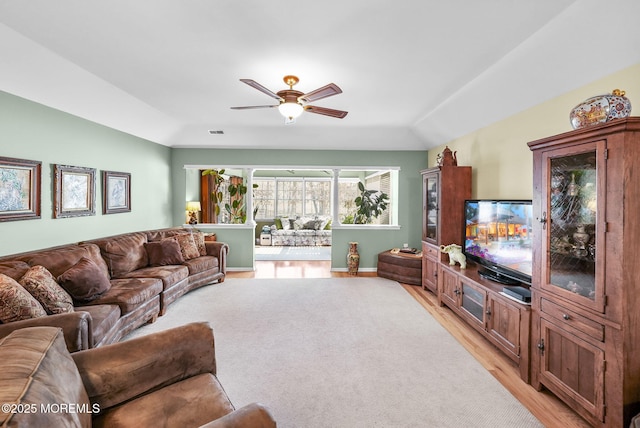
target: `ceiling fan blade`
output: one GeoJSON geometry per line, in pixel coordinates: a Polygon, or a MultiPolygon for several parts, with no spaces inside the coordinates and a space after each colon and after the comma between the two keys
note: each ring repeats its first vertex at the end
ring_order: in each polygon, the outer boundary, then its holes
{"type": "Polygon", "coordinates": [[[327,85],[305,94],[301,95],[298,99],[300,101],[307,102],[311,102],[342,93],[342,91],[335,83],[331,83],[327,85]]]}
{"type": "Polygon", "coordinates": [[[256,89],[277,100],[283,102],[284,100],[278,95],[262,85],[250,79],[240,79],[240,81],[256,89]]]}
{"type": "Polygon", "coordinates": [[[248,106],[232,107],[229,108],[233,109],[242,110],[247,109],[251,109],[270,108],[274,108],[280,106],[278,105],[262,105],[258,106],[248,106]]]}
{"type": "Polygon", "coordinates": [[[341,119],[345,117],[349,112],[339,110],[331,109],[327,108],[307,105],[304,109],[309,112],[328,116],[341,119]]]}

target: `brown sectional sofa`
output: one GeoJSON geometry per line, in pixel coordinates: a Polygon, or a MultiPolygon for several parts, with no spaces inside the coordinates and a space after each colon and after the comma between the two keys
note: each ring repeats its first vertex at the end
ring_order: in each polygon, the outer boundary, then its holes
{"type": "Polygon", "coordinates": [[[276,423],[269,409],[258,403],[249,404],[236,410],[216,377],[216,363],[213,331],[207,323],[194,323],[111,345],[69,354],[60,328],[38,327],[21,329],[0,340],[0,359],[3,363],[3,370],[0,376],[0,402],[4,403],[0,412],[0,426],[7,427],[207,427],[276,428],[276,423]]]}
{"type": "MultiPolygon", "coordinates": [[[[173,237],[182,239],[193,231],[181,227],[130,233],[4,257],[0,258],[0,272],[18,281],[31,266],[44,266],[55,279],[68,272],[81,261],[90,260],[97,271],[93,271],[93,277],[108,277],[108,289],[89,302],[74,301],[74,312],[56,314],[0,324],[0,337],[6,336],[15,330],[33,326],[53,326],[62,328],[69,352],[98,347],[116,342],[135,329],[165,313],[170,304],[185,293],[198,287],[215,282],[223,282],[226,274],[226,255],[229,247],[223,242],[202,242],[198,252],[188,259],[175,255],[175,239],[165,239],[173,237]]],[[[90,287],[99,281],[90,276],[80,281],[76,291],[82,293],[82,286],[90,287]]]]}

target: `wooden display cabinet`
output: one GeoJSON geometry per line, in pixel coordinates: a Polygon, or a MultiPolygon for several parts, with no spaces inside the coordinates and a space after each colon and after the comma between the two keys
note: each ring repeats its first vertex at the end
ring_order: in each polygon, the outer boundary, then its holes
{"type": "Polygon", "coordinates": [[[521,378],[527,383],[530,379],[529,350],[531,310],[530,305],[518,302],[501,294],[504,286],[480,277],[477,272],[477,265],[469,263],[466,269],[444,264],[439,264],[439,302],[450,308],[518,365],[521,378]]]}
{"type": "Polygon", "coordinates": [[[440,245],[456,244],[462,245],[464,237],[464,201],[471,198],[471,179],[472,169],[468,166],[451,166],[447,165],[428,169],[421,171],[423,185],[422,240],[423,265],[422,270],[422,287],[437,294],[438,288],[437,283],[438,265],[441,260],[449,260],[440,250],[440,245]]]}
{"type": "Polygon", "coordinates": [[[599,427],[627,427],[632,416],[640,412],[640,280],[640,271],[637,267],[640,251],[637,242],[640,232],[640,118],[613,120],[608,123],[566,133],[529,143],[533,156],[533,214],[538,221],[533,224],[532,325],[532,385],[538,389],[546,387],[592,424],[599,427]]]}

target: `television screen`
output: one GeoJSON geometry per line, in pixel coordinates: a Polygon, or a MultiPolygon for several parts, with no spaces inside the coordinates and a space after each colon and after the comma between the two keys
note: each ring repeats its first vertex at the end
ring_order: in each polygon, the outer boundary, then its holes
{"type": "Polygon", "coordinates": [[[523,282],[530,285],[532,270],[532,256],[531,235],[533,218],[532,211],[532,204],[530,200],[466,200],[465,205],[465,236],[464,252],[468,259],[472,260],[481,265],[480,274],[492,280],[505,283],[523,282]]]}

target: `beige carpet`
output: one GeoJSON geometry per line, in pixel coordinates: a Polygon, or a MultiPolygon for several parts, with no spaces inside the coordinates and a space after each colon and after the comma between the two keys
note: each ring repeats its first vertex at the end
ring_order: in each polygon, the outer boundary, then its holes
{"type": "Polygon", "coordinates": [[[540,423],[396,282],[380,278],[291,279],[228,279],[224,284],[208,286],[189,293],[170,306],[166,315],[134,332],[130,338],[194,321],[209,321],[215,330],[219,378],[236,408],[257,400],[271,408],[280,427],[386,427],[540,427],[540,423]]]}

